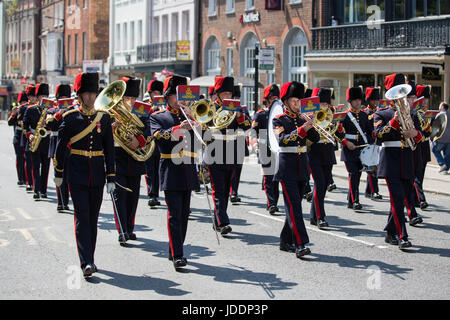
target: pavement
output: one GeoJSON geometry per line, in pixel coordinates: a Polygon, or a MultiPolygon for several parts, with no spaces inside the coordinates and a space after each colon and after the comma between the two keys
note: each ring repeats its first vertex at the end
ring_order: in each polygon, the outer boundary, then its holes
{"type": "MultiPolygon", "coordinates": [[[[380,192],[385,198],[379,202],[360,197],[364,210],[354,211],[346,207],[347,179],[336,178],[337,189],[326,195],[325,207],[330,227],[323,231],[309,224],[310,203],[302,201],[304,220],[310,240],[311,255],[299,260],[294,254],[279,251],[279,237],[285,218],[282,194],[279,201],[281,212],[270,216],[266,209],[266,199],[261,186],[260,166],[250,156],[244,166],[239,191],[242,202],[238,205],[229,205],[228,210],[233,231],[228,236],[219,236],[219,244],[212,229],[210,212],[204,193],[192,193],[190,216],[184,250],[189,264],[180,272],[176,272],[168,258],[167,208],[160,193],[162,205],[154,209],[148,207],[144,178],[141,183],[141,194],[135,222],[136,241],[128,241],[125,247],[119,245],[111,201],[105,192],[100,212],[95,260],[99,270],[88,282],[82,279],[75,241],[73,211],[56,212],[56,195],[51,173],[49,180],[48,200],[34,201],[31,194],[16,185],[11,128],[0,123],[0,136],[3,142],[0,146],[0,265],[0,299],[115,300],[179,300],[188,307],[191,300],[302,300],[347,299],[368,300],[375,299],[444,300],[450,298],[450,279],[448,269],[450,258],[450,197],[434,193],[426,193],[430,207],[419,212],[425,222],[417,227],[406,226],[413,247],[404,251],[385,243],[383,229],[386,223],[389,207],[387,188],[381,184],[380,192]]],[[[448,189],[444,182],[440,187],[448,189]]]]}

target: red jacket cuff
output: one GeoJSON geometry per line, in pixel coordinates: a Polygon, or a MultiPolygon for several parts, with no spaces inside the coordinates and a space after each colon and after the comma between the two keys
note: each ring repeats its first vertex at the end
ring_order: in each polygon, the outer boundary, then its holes
{"type": "Polygon", "coordinates": [[[181,136],[179,132],[176,131],[179,131],[181,129],[180,125],[178,125],[173,127],[172,128],[172,134],[175,138],[180,139],[182,138],[182,134],[181,136]]]}
{"type": "Polygon", "coordinates": [[[397,131],[400,127],[400,124],[394,117],[389,123],[391,127],[395,128],[397,131]]]}
{"type": "Polygon", "coordinates": [[[32,133],[31,132],[27,132],[26,137],[29,141],[29,137],[30,137],[32,133]]]}
{"type": "Polygon", "coordinates": [[[60,121],[62,118],[62,116],[60,112],[56,112],[54,116],[54,118],[58,121],[60,121]]]}
{"type": "Polygon", "coordinates": [[[345,147],[348,141],[348,139],[343,139],[342,142],[341,142],[344,147],[345,147]]]}
{"type": "Polygon", "coordinates": [[[418,133],[417,135],[414,139],[415,142],[418,143],[421,141],[422,137],[422,135],[420,131],[418,129],[418,133]]]}
{"type": "Polygon", "coordinates": [[[240,124],[241,124],[245,121],[245,117],[243,113],[242,113],[240,118],[238,120],[237,118],[237,123],[240,124]]]}
{"type": "Polygon", "coordinates": [[[298,128],[297,132],[298,134],[302,139],[306,137],[307,136],[307,132],[305,131],[303,126],[302,126],[298,128]]]}
{"type": "Polygon", "coordinates": [[[146,145],[146,141],[144,137],[141,135],[140,135],[136,137],[139,142],[140,146],[140,148],[142,148],[146,145]]]}

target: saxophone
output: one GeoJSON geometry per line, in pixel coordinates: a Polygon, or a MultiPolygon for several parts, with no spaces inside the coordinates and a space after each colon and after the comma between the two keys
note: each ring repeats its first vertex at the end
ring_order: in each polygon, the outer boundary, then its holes
{"type": "Polygon", "coordinates": [[[47,130],[45,128],[45,122],[47,115],[47,108],[43,108],[40,118],[36,126],[34,137],[34,140],[30,142],[29,146],[29,150],[32,152],[36,152],[39,146],[42,139],[43,138],[45,138],[48,134],[47,130]]]}

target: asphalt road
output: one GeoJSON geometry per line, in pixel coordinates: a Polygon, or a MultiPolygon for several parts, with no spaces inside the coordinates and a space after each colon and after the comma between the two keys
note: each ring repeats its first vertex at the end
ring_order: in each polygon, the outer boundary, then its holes
{"type": "MultiPolygon", "coordinates": [[[[72,212],[56,213],[56,196],[51,174],[49,180],[49,200],[35,202],[25,188],[17,186],[12,142],[12,129],[0,121],[0,136],[3,142],[0,147],[0,267],[0,299],[216,299],[221,300],[262,299],[448,299],[450,295],[449,259],[450,253],[450,197],[428,194],[429,210],[419,211],[425,222],[419,227],[408,227],[412,248],[406,252],[384,243],[384,228],[389,208],[388,199],[376,202],[361,197],[365,209],[358,213],[346,208],[346,179],[335,178],[339,189],[327,194],[326,209],[330,226],[326,232],[309,225],[309,203],[303,202],[304,216],[310,238],[311,255],[301,260],[296,258],[295,254],[282,252],[278,249],[280,232],[284,221],[284,213],[271,217],[265,209],[265,195],[261,189],[260,168],[254,162],[244,166],[240,188],[241,204],[228,206],[233,232],[225,238],[220,236],[220,246],[213,232],[205,194],[192,194],[192,211],[185,243],[185,254],[189,263],[183,272],[176,272],[168,258],[167,213],[165,205],[157,209],[149,209],[142,180],[141,196],[136,219],[137,241],[129,241],[127,247],[119,246],[113,216],[112,204],[106,195],[101,210],[95,261],[100,271],[88,283],[81,277],[74,233],[74,220],[72,212]]],[[[387,196],[387,190],[383,186],[380,193],[387,196]]],[[[283,211],[282,195],[280,205],[283,211]]]]}

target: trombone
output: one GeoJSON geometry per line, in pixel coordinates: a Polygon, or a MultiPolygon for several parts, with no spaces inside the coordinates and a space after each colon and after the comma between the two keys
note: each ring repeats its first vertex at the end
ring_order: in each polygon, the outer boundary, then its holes
{"type": "Polygon", "coordinates": [[[319,134],[325,138],[331,143],[334,145],[336,144],[335,141],[334,136],[328,132],[325,128],[329,126],[332,121],[333,117],[333,112],[329,109],[327,110],[319,110],[314,113],[314,115],[313,120],[308,114],[304,113],[301,115],[303,115],[309,120],[311,120],[314,128],[319,134]]]}

